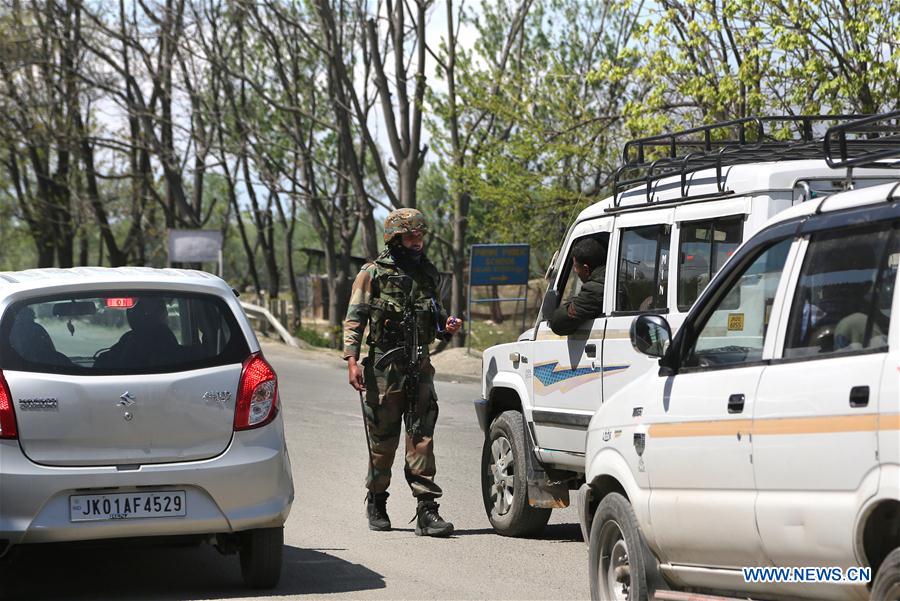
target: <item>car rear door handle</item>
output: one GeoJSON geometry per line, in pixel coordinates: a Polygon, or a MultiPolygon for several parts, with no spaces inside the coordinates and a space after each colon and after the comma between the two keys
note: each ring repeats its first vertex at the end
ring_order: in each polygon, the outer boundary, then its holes
{"type": "Polygon", "coordinates": [[[585,353],[587,357],[591,358],[595,358],[596,356],[596,345],[594,344],[587,344],[585,347],[585,353]]]}
{"type": "Polygon", "coordinates": [[[745,402],[745,394],[732,394],[728,400],[728,413],[730,414],[741,413],[743,410],[745,402]]]}
{"type": "Polygon", "coordinates": [[[869,400],[869,386],[856,386],[851,389],[849,399],[850,406],[854,408],[863,407],[867,407],[869,400]]]}

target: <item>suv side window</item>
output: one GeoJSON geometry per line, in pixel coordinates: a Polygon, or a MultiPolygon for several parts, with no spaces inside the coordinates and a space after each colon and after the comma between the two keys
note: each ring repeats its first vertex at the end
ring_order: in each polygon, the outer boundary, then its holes
{"type": "Polygon", "coordinates": [[[632,312],[667,308],[668,270],[668,261],[670,234],[671,229],[669,225],[662,224],[621,230],[621,236],[617,282],[616,311],[632,312]]]}
{"type": "Polygon", "coordinates": [[[900,253],[900,239],[896,224],[885,223],[870,227],[825,232],[813,235],[810,240],[791,309],[784,352],[784,358],[818,357],[863,350],[886,350],[892,299],[900,253]]]}
{"type": "Polygon", "coordinates": [[[781,278],[792,239],[787,238],[773,244],[756,257],[730,286],[725,294],[721,296],[701,327],[690,351],[683,361],[683,367],[703,367],[737,365],[761,360],[763,348],[775,295],[781,278]]]}
{"type": "Polygon", "coordinates": [[[742,215],[718,219],[684,223],[680,225],[677,306],[680,311],[687,311],[742,241],[743,219],[742,215]]]}
{"type": "Polygon", "coordinates": [[[559,265],[562,273],[557,289],[562,291],[559,297],[560,302],[565,302],[577,295],[581,288],[581,281],[574,273],[572,269],[572,250],[579,241],[590,238],[594,239],[601,243],[606,249],[608,246],[610,233],[606,232],[599,232],[599,233],[583,236],[573,240],[570,246],[564,262],[559,265]]]}

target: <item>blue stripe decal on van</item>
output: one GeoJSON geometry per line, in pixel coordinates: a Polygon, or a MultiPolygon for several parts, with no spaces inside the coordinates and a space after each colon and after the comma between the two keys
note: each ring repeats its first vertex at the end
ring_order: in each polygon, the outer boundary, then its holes
{"type": "Polygon", "coordinates": [[[607,366],[600,368],[593,368],[589,367],[569,369],[556,369],[559,364],[558,360],[553,362],[534,366],[533,374],[540,382],[543,386],[548,387],[573,378],[595,373],[608,373],[625,370],[629,367],[628,365],[616,366],[607,366]]]}

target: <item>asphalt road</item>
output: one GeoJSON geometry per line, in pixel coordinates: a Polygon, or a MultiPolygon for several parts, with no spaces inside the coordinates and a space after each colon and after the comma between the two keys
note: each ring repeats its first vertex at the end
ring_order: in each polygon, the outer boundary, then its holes
{"type": "Polygon", "coordinates": [[[286,528],[283,572],[279,587],[263,595],[243,589],[237,556],[222,556],[210,546],[172,548],[149,545],[49,546],[31,548],[0,574],[0,597],[35,599],[184,599],[309,598],[338,599],[575,599],[588,598],[587,553],[573,509],[556,510],[541,538],[527,540],[500,537],[494,533],[485,517],[480,493],[479,467],[482,439],[471,402],[479,393],[478,383],[437,382],[441,411],[436,433],[437,480],[446,493],[441,502],[441,514],[456,525],[455,535],[447,540],[417,537],[408,521],[415,514],[415,504],[403,477],[402,452],[398,452],[388,509],[395,530],[379,533],[368,531],[364,514],[366,451],[358,398],[347,384],[342,364],[331,358],[268,343],[263,350],[278,372],[289,448],[292,460],[296,497],[286,528]]]}

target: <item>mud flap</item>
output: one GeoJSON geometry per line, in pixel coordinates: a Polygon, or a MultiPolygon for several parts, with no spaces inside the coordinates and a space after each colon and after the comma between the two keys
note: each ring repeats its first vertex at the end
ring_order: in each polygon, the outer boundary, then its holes
{"type": "Polygon", "coordinates": [[[525,454],[527,491],[529,505],[536,508],[564,508],[569,506],[570,502],[569,489],[565,482],[557,481],[551,481],[534,451],[536,447],[530,424],[524,419],[525,439],[528,449],[525,454]]]}
{"type": "Polygon", "coordinates": [[[592,500],[593,492],[590,486],[585,483],[574,493],[574,503],[579,519],[579,523],[584,542],[589,545],[590,531],[593,515],[589,513],[592,500]]]}

